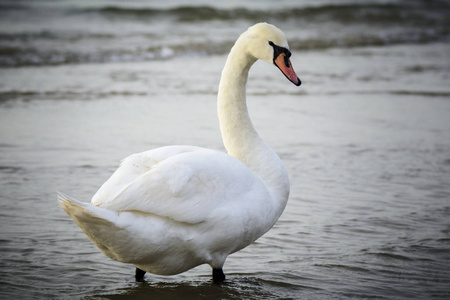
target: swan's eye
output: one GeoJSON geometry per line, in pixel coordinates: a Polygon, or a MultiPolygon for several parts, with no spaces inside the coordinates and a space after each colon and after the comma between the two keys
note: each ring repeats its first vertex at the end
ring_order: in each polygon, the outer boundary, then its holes
{"type": "Polygon", "coordinates": [[[275,44],[271,41],[269,41],[269,45],[273,47],[274,51],[274,61],[280,54],[284,53],[285,54],[287,58],[291,57],[291,53],[287,48],[281,47],[275,44]]]}

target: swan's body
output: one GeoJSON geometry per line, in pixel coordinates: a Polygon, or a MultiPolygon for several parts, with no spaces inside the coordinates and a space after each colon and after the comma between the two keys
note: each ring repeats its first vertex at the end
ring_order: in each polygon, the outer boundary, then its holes
{"type": "Polygon", "coordinates": [[[297,85],[301,85],[291,66],[288,58],[290,54],[285,36],[278,28],[265,23],[261,23],[251,27],[240,36],[230,53],[223,71],[218,93],[218,112],[223,140],[228,153],[191,146],[169,146],[132,155],[124,159],[118,169],[93,197],[91,203],[83,203],[59,193],[60,205],[74,220],[98,248],[109,257],[117,261],[134,264],[142,277],[145,272],[164,275],[178,274],[206,262],[213,268],[214,279],[219,282],[225,278],[221,270],[228,255],[249,245],[266,232],[275,224],[285,207],[289,194],[289,181],[287,173],[277,154],[262,141],[252,126],[247,110],[245,99],[245,87],[249,69],[258,58],[275,63],[289,79],[297,85]]]}

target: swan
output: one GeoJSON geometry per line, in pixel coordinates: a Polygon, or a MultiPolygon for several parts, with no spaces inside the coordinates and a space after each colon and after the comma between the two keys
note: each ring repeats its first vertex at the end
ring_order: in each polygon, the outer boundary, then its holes
{"type": "Polygon", "coordinates": [[[218,116],[224,145],[228,153],[192,146],[168,146],[128,156],[121,162],[120,166],[100,188],[89,203],[82,202],[62,193],[58,193],[58,200],[61,207],[104,254],[113,260],[134,265],[136,281],[142,281],[146,272],[162,275],[172,275],[181,273],[202,264],[209,264],[212,268],[212,282],[222,282],[225,278],[223,267],[227,256],[246,247],[263,235],[276,223],[287,203],[290,187],[287,171],[277,154],[259,137],[250,120],[246,104],[245,90],[249,69],[259,59],[275,65],[293,83],[298,86],[302,83],[294,71],[289,59],[291,53],[284,33],[275,26],[265,23],[257,23],[240,35],[229,54],[222,72],[218,93],[218,116]]]}

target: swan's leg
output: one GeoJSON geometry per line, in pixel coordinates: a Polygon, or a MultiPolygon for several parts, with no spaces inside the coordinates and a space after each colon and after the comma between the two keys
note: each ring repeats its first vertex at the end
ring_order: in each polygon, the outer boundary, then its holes
{"type": "Polygon", "coordinates": [[[144,276],[146,272],[138,268],[136,268],[135,277],[136,281],[139,282],[143,282],[144,280],[144,276]]]}
{"type": "Polygon", "coordinates": [[[213,282],[217,283],[222,282],[226,279],[225,274],[223,272],[222,268],[213,268],[212,277],[213,275],[213,282]]]}

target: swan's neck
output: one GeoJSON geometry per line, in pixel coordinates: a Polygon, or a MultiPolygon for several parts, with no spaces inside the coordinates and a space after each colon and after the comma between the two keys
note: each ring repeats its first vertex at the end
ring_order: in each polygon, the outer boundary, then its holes
{"type": "Polygon", "coordinates": [[[246,53],[245,48],[244,41],[239,39],[231,50],[224,68],[222,74],[218,95],[218,112],[221,132],[224,144],[229,154],[243,162],[263,181],[277,205],[278,209],[276,213],[279,217],[285,206],[289,195],[289,181],[287,172],[278,156],[259,136],[255,130],[250,119],[246,103],[246,85],[248,74],[250,68],[256,60],[254,57],[246,53]]]}

